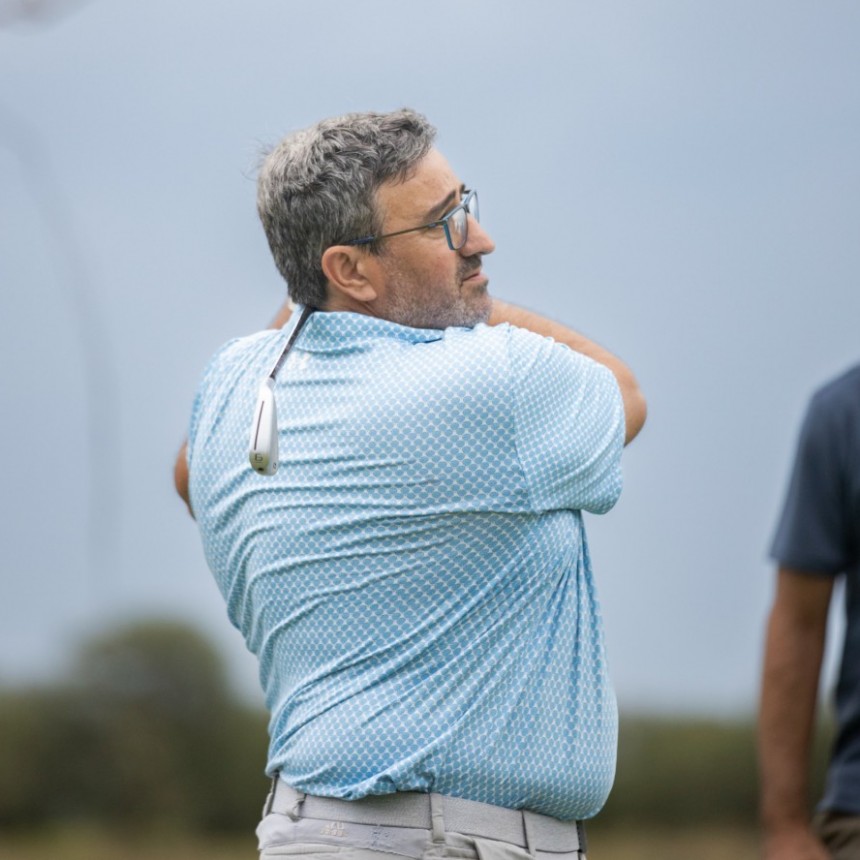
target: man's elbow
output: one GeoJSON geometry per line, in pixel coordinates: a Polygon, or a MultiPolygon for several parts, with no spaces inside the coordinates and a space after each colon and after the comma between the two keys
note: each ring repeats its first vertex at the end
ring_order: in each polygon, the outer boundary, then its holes
{"type": "Polygon", "coordinates": [[[625,445],[629,444],[640,432],[645,423],[647,415],[647,404],[643,394],[636,385],[630,393],[624,398],[625,420],[626,427],[625,440],[625,445]]]}
{"type": "Polygon", "coordinates": [[[193,512],[191,508],[189,493],[189,472],[187,458],[187,441],[182,446],[176,459],[174,467],[174,484],[176,491],[188,508],[189,512],[193,518],[193,512]]]}

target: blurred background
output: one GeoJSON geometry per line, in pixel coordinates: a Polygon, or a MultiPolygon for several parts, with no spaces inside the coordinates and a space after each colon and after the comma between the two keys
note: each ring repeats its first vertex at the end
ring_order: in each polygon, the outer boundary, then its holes
{"type": "MultiPolygon", "coordinates": [[[[0,834],[32,831],[59,840],[52,856],[151,856],[103,834],[102,824],[158,833],[160,858],[175,833],[220,834],[204,856],[254,856],[252,830],[266,787],[262,772],[266,730],[253,660],[228,622],[192,522],[173,491],[171,473],[201,369],[221,342],[265,326],[285,297],[254,210],[256,166],[263,148],[327,115],[414,106],[439,127],[439,146],[465,182],[481,191],[482,219],[498,248],[484,263],[494,294],[563,320],[618,353],[634,368],[650,403],[649,424],[625,456],[625,492],[614,512],[588,521],[611,667],[623,718],[617,786],[596,830],[593,858],[648,856],[646,829],[655,830],[661,856],[752,856],[755,792],[752,721],[773,572],[767,554],[806,401],[816,387],[860,359],[860,241],[860,8],[854,2],[594,2],[483,0],[433,3],[246,0],[242,3],[78,0],[0,0],[0,445],[4,466],[0,514],[0,834]]],[[[823,687],[829,691],[841,632],[838,600],[823,687]]],[[[45,856],[23,837],[6,851],[45,856]]]]}

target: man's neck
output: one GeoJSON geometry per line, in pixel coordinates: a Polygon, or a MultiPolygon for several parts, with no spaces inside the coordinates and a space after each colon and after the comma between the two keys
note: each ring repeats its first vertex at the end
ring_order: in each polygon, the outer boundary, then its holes
{"type": "Polygon", "coordinates": [[[348,312],[357,313],[374,317],[382,318],[375,308],[375,303],[361,302],[343,294],[330,291],[328,298],[321,310],[328,312],[348,312]]]}

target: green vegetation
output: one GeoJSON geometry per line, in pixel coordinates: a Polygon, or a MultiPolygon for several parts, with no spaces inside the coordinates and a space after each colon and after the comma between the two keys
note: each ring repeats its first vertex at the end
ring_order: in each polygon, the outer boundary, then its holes
{"type": "Polygon", "coordinates": [[[6,691],[0,699],[0,830],[94,822],[141,829],[166,828],[203,832],[248,830],[256,823],[268,785],[263,773],[266,745],[266,715],[237,701],[228,688],[221,658],[203,638],[185,626],[167,622],[149,622],[128,627],[87,644],[68,683],[48,689],[6,691]]]}
{"type": "MultiPolygon", "coordinates": [[[[618,768],[613,792],[599,818],[602,827],[628,826],[647,827],[710,827],[755,828],[757,821],[757,781],[754,719],[722,720],[632,717],[622,718],[619,736],[618,768]]],[[[813,796],[820,796],[832,731],[828,722],[818,731],[813,759],[813,796]]]]}
{"type": "MultiPolygon", "coordinates": [[[[146,834],[148,839],[217,838],[225,847],[236,838],[253,852],[253,833],[268,785],[263,773],[266,745],[266,715],[240,701],[229,688],[221,658],[202,636],[182,624],[155,621],[125,627],[84,645],[68,680],[48,688],[0,691],[0,834],[41,833],[40,850],[57,857],[45,841],[54,833],[75,833],[89,845],[90,857],[100,856],[90,833],[146,834]]],[[[632,832],[722,832],[748,839],[755,827],[757,785],[753,720],[717,721],[630,717],[622,720],[616,785],[606,809],[592,827],[605,844],[619,844],[632,832]]],[[[827,726],[819,734],[816,755],[816,792],[820,786],[830,733],[827,726]]],[[[149,856],[138,842],[139,853],[122,856],[149,856]]],[[[61,856],[77,856],[68,847],[61,856]]]]}

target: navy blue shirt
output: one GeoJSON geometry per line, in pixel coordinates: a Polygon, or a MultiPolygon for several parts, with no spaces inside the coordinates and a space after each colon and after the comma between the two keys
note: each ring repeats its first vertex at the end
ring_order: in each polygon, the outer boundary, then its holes
{"type": "Polygon", "coordinates": [[[860,814],[860,364],[821,388],[811,400],[801,432],[794,468],[782,514],[772,547],[772,556],[782,566],[821,575],[845,577],[846,632],[836,693],[838,733],[828,774],[827,787],[821,808],[860,814]]]}

